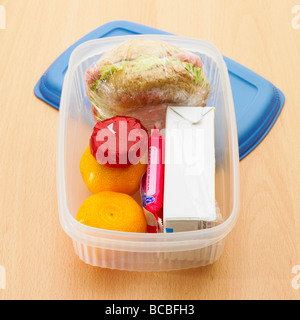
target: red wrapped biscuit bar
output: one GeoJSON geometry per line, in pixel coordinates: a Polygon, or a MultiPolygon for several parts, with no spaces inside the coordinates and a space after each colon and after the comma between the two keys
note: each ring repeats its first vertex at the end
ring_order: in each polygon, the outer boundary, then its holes
{"type": "Polygon", "coordinates": [[[143,201],[143,206],[144,212],[146,216],[148,227],[148,232],[153,233],[162,232],[163,206],[164,177],[164,138],[155,127],[149,139],[149,155],[148,166],[147,171],[142,180],[141,189],[141,193],[143,201]]]}

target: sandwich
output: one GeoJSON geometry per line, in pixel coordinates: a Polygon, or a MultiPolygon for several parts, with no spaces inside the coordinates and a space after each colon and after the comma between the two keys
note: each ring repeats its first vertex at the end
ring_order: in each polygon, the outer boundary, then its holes
{"type": "Polygon", "coordinates": [[[125,42],[103,55],[98,62],[87,70],[86,75],[87,94],[92,104],[93,113],[96,120],[103,120],[118,115],[125,115],[137,117],[142,121],[154,120],[162,120],[165,116],[166,106],[171,105],[175,106],[182,105],[205,106],[208,98],[210,87],[203,69],[203,64],[199,56],[185,51],[171,44],[160,40],[146,39],[134,39],[125,42]]]}

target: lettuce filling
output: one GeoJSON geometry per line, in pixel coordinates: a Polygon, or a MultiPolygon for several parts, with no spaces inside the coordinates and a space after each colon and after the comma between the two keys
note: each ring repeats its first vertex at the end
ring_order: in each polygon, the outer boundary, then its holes
{"type": "MultiPolygon", "coordinates": [[[[189,73],[193,75],[195,84],[200,84],[204,81],[204,77],[202,76],[202,72],[201,68],[197,67],[192,64],[188,62],[183,62],[176,58],[161,58],[150,56],[141,56],[135,60],[131,70],[132,73],[145,71],[150,70],[156,66],[165,64],[171,61],[176,61],[182,65],[189,73]]],[[[96,91],[98,87],[101,83],[106,81],[112,74],[123,69],[127,65],[134,61],[124,61],[120,63],[113,65],[106,65],[100,69],[100,79],[94,82],[91,88],[92,91],[96,91]]]]}

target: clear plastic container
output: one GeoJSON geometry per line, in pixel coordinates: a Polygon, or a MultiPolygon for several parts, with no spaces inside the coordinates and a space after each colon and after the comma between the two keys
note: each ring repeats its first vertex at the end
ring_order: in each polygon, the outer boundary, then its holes
{"type": "Polygon", "coordinates": [[[105,268],[135,271],[164,271],[185,269],[208,265],[219,259],[223,251],[226,237],[235,225],[238,216],[239,206],[239,165],[237,133],[234,106],[228,72],[222,56],[218,49],[211,44],[201,40],[174,36],[148,35],[141,36],[127,36],[107,38],[89,41],[76,48],[71,56],[64,82],[60,107],[60,116],[58,142],[57,167],[57,184],[60,222],[65,232],[69,235],[73,242],[75,251],[79,258],[88,264],[105,268]],[[212,90],[207,105],[215,107],[216,189],[216,200],[222,214],[223,222],[210,229],[169,234],[143,234],[119,232],[92,228],[79,223],[75,219],[78,210],[85,199],[91,195],[82,180],[79,168],[80,159],[87,146],[94,125],[94,121],[91,113],[91,104],[87,97],[84,76],[88,67],[98,60],[103,53],[133,37],[157,39],[166,41],[200,56],[206,68],[207,74],[212,90]]]}

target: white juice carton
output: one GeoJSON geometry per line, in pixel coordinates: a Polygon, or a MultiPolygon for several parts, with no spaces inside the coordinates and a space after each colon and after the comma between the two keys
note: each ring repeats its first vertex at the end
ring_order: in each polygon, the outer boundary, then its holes
{"type": "Polygon", "coordinates": [[[216,220],[215,185],[215,107],[193,107],[183,106],[181,107],[168,107],[166,120],[165,143],[165,165],[164,200],[164,232],[168,233],[198,230],[213,227],[216,220]]]}

